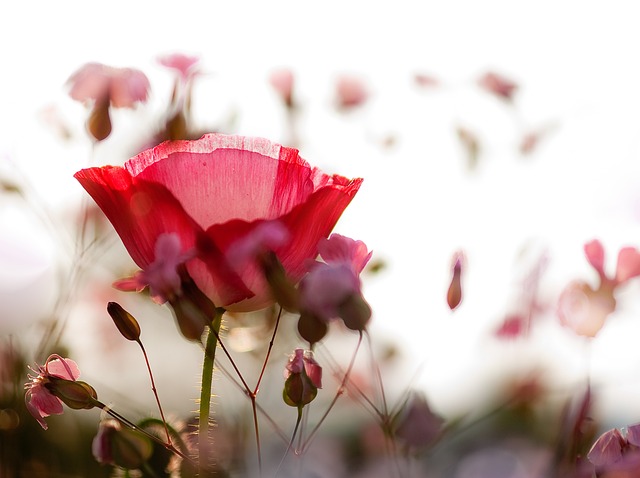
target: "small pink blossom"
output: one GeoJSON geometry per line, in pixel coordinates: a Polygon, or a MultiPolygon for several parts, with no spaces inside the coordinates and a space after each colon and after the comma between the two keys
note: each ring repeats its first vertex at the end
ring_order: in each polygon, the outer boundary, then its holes
{"type": "Polygon", "coordinates": [[[180,75],[183,81],[186,81],[198,71],[197,65],[200,61],[200,57],[187,55],[180,53],[166,55],[158,58],[158,62],[165,67],[176,70],[180,75]]]}
{"type": "Polygon", "coordinates": [[[640,275],[640,253],[636,248],[630,247],[624,247],[619,251],[616,270],[615,283],[620,284],[640,275]]]}
{"type": "Polygon", "coordinates": [[[114,283],[114,287],[120,290],[139,292],[148,286],[151,296],[156,303],[162,304],[179,294],[181,289],[181,280],[177,267],[194,257],[192,253],[182,253],[182,248],[178,234],[173,233],[164,233],[159,235],[155,245],[155,260],[143,271],[137,272],[133,277],[120,280],[114,283]]]}
{"type": "Polygon", "coordinates": [[[417,85],[424,88],[429,88],[436,87],[440,85],[440,81],[436,78],[428,74],[420,73],[414,74],[414,80],[417,85]]]}
{"type": "Polygon", "coordinates": [[[336,92],[338,107],[341,109],[350,109],[362,105],[367,101],[369,94],[362,80],[352,76],[341,76],[336,83],[336,92]]]}
{"type": "Polygon", "coordinates": [[[94,101],[98,103],[108,102],[114,107],[133,107],[138,102],[146,102],[150,85],[147,77],[142,71],[130,68],[116,68],[97,63],[88,63],[75,72],[68,80],[70,87],[69,95],[74,99],[81,102],[94,101]]]}
{"type": "Polygon", "coordinates": [[[587,260],[598,273],[601,279],[605,279],[606,275],[604,271],[605,253],[604,248],[602,244],[598,239],[594,239],[584,245],[584,250],[587,260]]]}
{"type": "Polygon", "coordinates": [[[292,107],[294,104],[293,98],[294,78],[293,72],[289,69],[280,69],[280,70],[273,71],[269,77],[269,81],[271,85],[281,97],[287,107],[292,107]]]}
{"type": "Polygon", "coordinates": [[[488,72],[479,79],[478,82],[479,86],[489,92],[505,100],[511,101],[518,85],[512,81],[502,76],[492,72],[488,72]]]}
{"type": "Polygon", "coordinates": [[[505,339],[515,339],[522,336],[526,328],[527,319],[520,315],[511,315],[506,317],[502,323],[498,328],[495,333],[498,338],[505,339]]]}
{"type": "Polygon", "coordinates": [[[47,386],[53,377],[71,381],[76,381],[80,375],[80,372],[77,365],[73,360],[63,358],[57,355],[52,355],[48,357],[43,366],[37,366],[37,370],[33,370],[38,375],[27,375],[30,381],[25,384],[26,393],[25,396],[25,403],[28,410],[31,414],[45,430],[49,427],[43,418],[52,415],[58,415],[63,413],[63,402],[48,389],[47,386]]]}
{"type": "Polygon", "coordinates": [[[640,471],[640,443],[638,438],[640,425],[636,424],[622,429],[611,429],[602,434],[596,441],[588,453],[587,457],[590,462],[595,466],[598,476],[618,476],[622,477],[631,476],[637,476],[640,471]]]}

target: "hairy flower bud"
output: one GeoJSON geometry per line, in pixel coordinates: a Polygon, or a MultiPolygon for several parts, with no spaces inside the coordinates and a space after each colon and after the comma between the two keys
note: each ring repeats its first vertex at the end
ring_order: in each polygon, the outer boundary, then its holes
{"type": "Polygon", "coordinates": [[[318,363],[314,359],[311,351],[303,351],[303,349],[296,349],[290,357],[285,369],[284,375],[286,379],[283,392],[283,398],[285,403],[293,407],[303,407],[315,399],[318,388],[322,388],[322,369],[318,363]]]}
{"type": "Polygon", "coordinates": [[[115,302],[109,302],[107,306],[107,310],[119,331],[127,340],[134,341],[139,340],[141,330],[139,324],[135,318],[121,306],[115,302]]]}
{"type": "Polygon", "coordinates": [[[92,452],[97,461],[104,464],[112,464],[127,469],[138,469],[151,457],[153,450],[153,444],[149,438],[134,430],[122,427],[120,423],[114,420],[107,420],[100,423],[99,430],[92,443],[92,452]]]}

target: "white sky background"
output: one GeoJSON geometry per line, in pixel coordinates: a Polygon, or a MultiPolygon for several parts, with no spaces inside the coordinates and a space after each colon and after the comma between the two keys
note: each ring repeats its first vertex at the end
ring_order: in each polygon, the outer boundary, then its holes
{"type": "MultiPolygon", "coordinates": [[[[407,369],[423,366],[419,381],[432,395],[436,408],[453,408],[485,390],[497,364],[527,368],[536,363],[555,363],[558,369],[581,369],[583,361],[572,337],[554,326],[551,316],[533,336],[534,347],[499,344],[486,338],[514,304],[519,253],[527,243],[548,251],[550,264],[542,283],[543,299],[553,303],[562,287],[573,278],[595,279],[582,254],[583,243],[597,236],[606,244],[610,268],[621,245],[639,245],[640,171],[639,152],[640,70],[637,66],[640,40],[636,2],[474,0],[376,3],[328,0],[321,2],[287,1],[183,2],[12,2],[1,7],[0,50],[3,74],[0,83],[0,159],[15,162],[53,206],[82,196],[70,175],[85,164],[91,149],[88,140],[64,146],[38,121],[38,112],[52,104],[81,135],[86,112],[66,97],[63,86],[70,74],[87,61],[140,68],[150,77],[159,109],[171,77],[154,62],[158,55],[174,52],[198,54],[210,75],[203,78],[195,94],[196,114],[204,121],[215,121],[231,111],[238,111],[237,133],[284,140],[283,112],[266,80],[272,69],[289,66],[296,75],[296,91],[301,107],[301,155],[329,172],[366,178],[363,187],[335,230],[363,240],[390,266],[380,276],[367,279],[364,290],[374,309],[374,332],[397,343],[413,361],[407,369]],[[331,108],[333,80],[342,72],[363,77],[371,91],[371,102],[352,114],[340,116],[331,108]],[[490,69],[518,82],[516,110],[478,90],[474,80],[490,69]],[[452,314],[445,303],[451,256],[458,247],[466,251],[465,297],[462,306],[452,314]],[[478,170],[471,173],[464,168],[465,155],[455,136],[455,125],[464,125],[478,134],[482,149],[478,170]],[[523,158],[517,151],[523,129],[554,126],[533,154],[523,158]],[[415,73],[426,73],[440,80],[444,86],[430,90],[417,88],[412,80],[415,73]],[[380,142],[391,133],[397,141],[391,149],[380,148],[380,142]]],[[[623,309],[593,343],[593,372],[614,378],[611,383],[640,384],[637,286],[626,293],[623,309]]],[[[0,259],[11,265],[0,269],[7,296],[27,291],[31,299],[35,283],[46,280],[47,248],[19,222],[15,210],[0,202],[0,240],[26,251],[24,256],[0,250],[0,259]]],[[[615,387],[603,390],[608,404],[630,420],[640,420],[639,387],[615,387]]],[[[138,126],[125,112],[114,120],[114,144],[138,126]]],[[[93,163],[106,164],[114,150],[96,148],[93,163]]]]}

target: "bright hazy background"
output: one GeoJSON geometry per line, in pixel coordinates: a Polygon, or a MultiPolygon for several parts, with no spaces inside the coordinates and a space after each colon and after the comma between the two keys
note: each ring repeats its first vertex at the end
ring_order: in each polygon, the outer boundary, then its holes
{"type": "MultiPolygon", "coordinates": [[[[206,74],[198,81],[194,99],[197,118],[208,125],[235,114],[234,133],[287,141],[283,109],[267,78],[278,67],[293,70],[300,113],[300,155],[326,171],[366,178],[361,190],[335,230],[362,240],[388,265],[378,276],[365,278],[365,294],[374,309],[373,330],[377,341],[395,343],[407,361],[407,377],[420,370],[415,382],[426,388],[437,410],[454,410],[480,399],[507,373],[523,375],[540,365],[557,371],[559,386],[571,387],[586,370],[581,342],[555,324],[554,303],[565,284],[574,278],[595,279],[581,252],[583,244],[596,236],[605,244],[611,269],[620,245],[640,245],[640,86],[638,13],[635,2],[474,0],[367,2],[345,1],[212,1],[151,2],[109,1],[10,2],[1,6],[0,171],[27,178],[49,208],[65,208],[84,195],[70,175],[81,166],[114,162],[108,155],[150,121],[127,112],[115,116],[113,137],[94,149],[82,130],[87,111],[66,96],[65,80],[87,61],[142,69],[152,82],[151,104],[161,109],[171,86],[171,75],[155,61],[159,55],[177,52],[199,55],[206,74]],[[540,299],[547,307],[529,342],[502,343],[491,335],[507,314],[517,309],[521,278],[540,257],[547,257],[548,265],[540,285],[540,299]],[[343,73],[362,78],[370,92],[369,102],[349,114],[338,114],[333,105],[335,79],[343,73]],[[453,253],[460,248],[466,252],[463,305],[451,313],[445,299],[453,253]],[[519,84],[512,105],[479,90],[477,78],[491,70],[519,84]],[[455,129],[461,126],[473,132],[481,143],[477,167],[471,171],[455,129]],[[63,144],[46,123],[48,113],[61,117],[72,129],[75,141],[63,144]],[[528,156],[518,152],[523,133],[546,130],[538,146],[528,156]],[[414,80],[416,74],[428,75],[440,81],[434,88],[420,87],[414,80]]],[[[28,334],[29,318],[50,307],[56,250],[47,232],[32,224],[21,206],[0,198],[0,290],[6,331],[28,334]]],[[[639,420],[640,348],[637,344],[640,287],[635,284],[627,289],[619,311],[592,344],[591,372],[603,382],[602,395],[614,421],[639,420]]]]}

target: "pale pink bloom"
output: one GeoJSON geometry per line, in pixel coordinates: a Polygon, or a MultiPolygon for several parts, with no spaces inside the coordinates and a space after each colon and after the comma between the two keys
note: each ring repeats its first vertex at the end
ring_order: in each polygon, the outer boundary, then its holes
{"type": "Polygon", "coordinates": [[[178,295],[181,289],[181,279],[177,268],[195,256],[195,251],[182,252],[182,247],[178,233],[164,233],[159,235],[155,245],[155,260],[143,271],[138,271],[133,277],[116,281],[113,286],[122,291],[135,291],[139,292],[148,286],[150,294],[155,302],[161,304],[178,295]]]}
{"type": "Polygon", "coordinates": [[[197,65],[200,61],[200,57],[187,55],[180,53],[166,55],[158,58],[159,63],[164,66],[176,70],[180,75],[184,82],[198,71],[197,65]]]}
{"type": "Polygon", "coordinates": [[[26,393],[25,396],[25,403],[28,410],[31,414],[45,430],[49,427],[43,418],[52,415],[58,415],[63,413],[63,403],[59,398],[52,394],[46,385],[51,382],[51,377],[55,377],[72,381],[76,381],[80,375],[80,372],[77,365],[73,360],[60,357],[57,355],[50,355],[43,366],[37,366],[37,370],[33,370],[38,375],[27,375],[30,381],[25,384],[26,393]]]}
{"type": "Polygon", "coordinates": [[[338,107],[342,109],[349,109],[361,105],[366,102],[369,96],[367,89],[361,79],[351,76],[341,76],[336,83],[336,92],[338,107]]]}
{"type": "Polygon", "coordinates": [[[558,315],[561,323],[565,326],[570,328],[579,335],[593,337],[601,330],[607,318],[616,309],[616,301],[613,295],[613,287],[601,287],[596,290],[592,289],[589,285],[581,281],[576,281],[569,284],[560,295],[558,306],[558,315]]]}
{"type": "Polygon", "coordinates": [[[289,358],[288,362],[285,367],[284,376],[285,379],[289,378],[292,374],[299,374],[303,372],[307,375],[313,385],[317,388],[322,388],[322,368],[313,357],[313,352],[299,348],[294,350],[294,353],[289,358]]]}
{"type": "Polygon", "coordinates": [[[293,98],[294,76],[292,71],[288,69],[280,69],[280,70],[273,71],[269,77],[269,81],[271,85],[277,92],[283,100],[285,104],[289,107],[293,106],[293,98]]]}
{"type": "Polygon", "coordinates": [[[67,82],[70,86],[69,94],[74,99],[81,102],[94,101],[99,104],[105,102],[114,107],[132,107],[138,102],[143,102],[147,100],[148,92],[150,86],[149,81],[145,74],[140,70],[128,68],[116,68],[97,63],[88,63],[82,67],[71,76],[67,82]]]}
{"type": "Polygon", "coordinates": [[[493,94],[506,100],[512,100],[516,89],[517,89],[518,85],[512,81],[502,76],[492,72],[488,72],[479,79],[478,83],[480,87],[493,94]]]}

